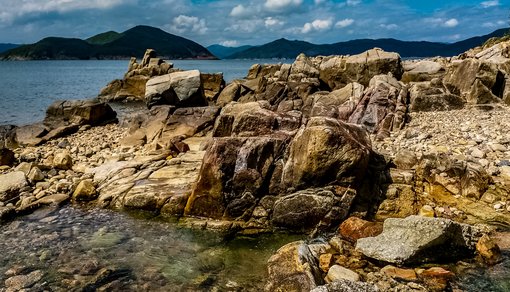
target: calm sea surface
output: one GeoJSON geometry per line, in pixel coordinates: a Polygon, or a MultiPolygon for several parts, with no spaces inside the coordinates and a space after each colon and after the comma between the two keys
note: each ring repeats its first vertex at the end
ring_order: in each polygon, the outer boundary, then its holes
{"type": "MultiPolygon", "coordinates": [[[[102,88],[112,80],[121,78],[127,69],[128,61],[34,61],[0,62],[0,125],[7,124],[21,125],[43,120],[46,109],[53,101],[61,99],[79,99],[96,97],[102,88]]],[[[173,62],[175,67],[183,69],[198,69],[202,72],[212,73],[223,72],[226,81],[244,77],[252,64],[257,63],[275,63],[283,61],[269,60],[217,60],[213,61],[199,60],[178,60],[173,62]]]]}

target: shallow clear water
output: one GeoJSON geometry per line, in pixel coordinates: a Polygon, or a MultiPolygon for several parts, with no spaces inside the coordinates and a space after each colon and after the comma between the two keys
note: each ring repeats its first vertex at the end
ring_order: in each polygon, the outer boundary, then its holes
{"type": "Polygon", "coordinates": [[[215,287],[221,291],[235,288],[241,291],[258,291],[263,287],[266,275],[266,263],[271,254],[284,244],[299,239],[299,237],[281,234],[262,236],[256,238],[238,237],[231,239],[226,239],[217,234],[180,228],[173,223],[149,220],[107,210],[67,206],[60,209],[47,208],[39,210],[32,214],[0,226],[0,288],[5,280],[4,272],[20,264],[31,270],[42,270],[44,274],[45,287],[54,290],[65,290],[72,287],[81,288],[92,279],[99,269],[105,267],[121,273],[116,289],[139,291],[145,289],[167,291],[186,291],[209,290],[215,287]],[[77,279],[81,282],[72,282],[77,279]]]}
{"type": "MultiPolygon", "coordinates": [[[[127,60],[114,61],[94,60],[86,61],[10,61],[0,62],[0,125],[7,124],[21,125],[43,120],[46,109],[53,101],[61,99],[79,99],[96,97],[102,88],[112,80],[121,78],[126,71],[128,64],[127,60]]],[[[176,60],[168,62],[174,63],[175,67],[187,70],[194,69],[209,73],[223,72],[226,81],[244,77],[253,63],[274,63],[283,61],[265,60],[176,60]]]]}

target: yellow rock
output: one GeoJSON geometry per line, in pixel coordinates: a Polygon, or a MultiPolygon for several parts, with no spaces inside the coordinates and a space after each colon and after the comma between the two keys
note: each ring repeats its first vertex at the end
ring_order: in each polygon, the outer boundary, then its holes
{"type": "Polygon", "coordinates": [[[432,207],[428,205],[424,205],[419,211],[419,216],[426,217],[435,217],[435,215],[434,211],[432,207]]]}

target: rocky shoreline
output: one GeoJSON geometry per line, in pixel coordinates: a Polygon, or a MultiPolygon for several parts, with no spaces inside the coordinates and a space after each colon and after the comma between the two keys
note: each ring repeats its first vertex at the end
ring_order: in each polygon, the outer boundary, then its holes
{"type": "Polygon", "coordinates": [[[491,265],[500,261],[500,244],[504,248],[510,219],[510,136],[507,132],[510,97],[510,43],[502,42],[474,49],[456,57],[403,62],[398,54],[373,49],[356,56],[298,57],[293,64],[253,65],[245,79],[226,84],[221,75],[179,70],[159,59],[150,49],[140,64],[133,58],[124,79],[113,81],[99,95],[103,101],[138,100],[146,103],[148,110],[119,120],[109,105],[98,100],[57,102],[49,108],[44,122],[22,127],[0,126],[0,220],[5,221],[44,206],[70,202],[119,210],[143,210],[164,218],[177,218],[183,227],[213,230],[223,234],[253,235],[282,230],[320,236],[321,240],[292,243],[281,248],[269,261],[266,291],[441,291],[456,288],[451,264],[466,260],[491,265]],[[394,247],[392,241],[400,244],[394,253],[407,258],[395,259],[388,255],[394,247]]]}

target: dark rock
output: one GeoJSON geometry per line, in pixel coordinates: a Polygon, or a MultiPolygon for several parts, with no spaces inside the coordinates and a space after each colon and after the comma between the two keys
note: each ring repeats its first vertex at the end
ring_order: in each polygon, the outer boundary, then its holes
{"type": "Polygon", "coordinates": [[[117,121],[115,112],[108,104],[95,100],[69,100],[65,101],[56,101],[47,109],[46,116],[44,120],[44,124],[52,129],[54,129],[72,124],[81,125],[89,125],[94,126],[103,125],[108,123],[117,121]]]}

